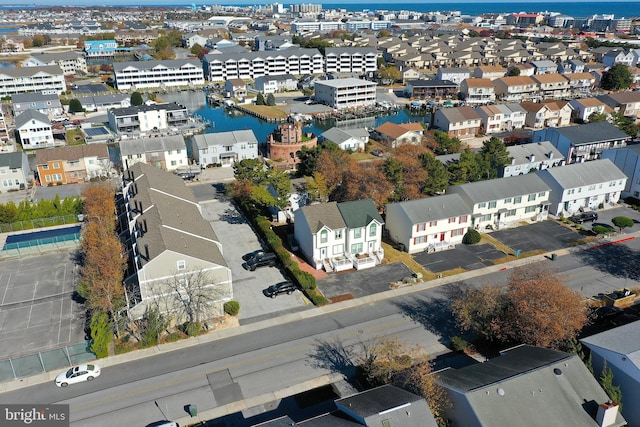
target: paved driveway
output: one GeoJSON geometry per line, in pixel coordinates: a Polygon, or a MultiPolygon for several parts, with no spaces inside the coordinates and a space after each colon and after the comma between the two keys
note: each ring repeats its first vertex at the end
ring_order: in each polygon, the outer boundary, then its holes
{"type": "Polygon", "coordinates": [[[73,259],[73,252],[60,253],[6,260],[0,263],[0,360],[21,355],[33,354],[38,352],[83,342],[85,335],[84,330],[85,324],[84,307],[72,299],[77,281],[76,265],[73,259]]]}
{"type": "Polygon", "coordinates": [[[551,220],[548,220],[518,227],[491,232],[491,237],[501,242],[515,251],[519,250],[523,253],[535,250],[542,250],[547,252],[567,247],[573,242],[583,239],[585,236],[570,228],[551,220]]]}
{"type": "Polygon", "coordinates": [[[198,197],[204,218],[208,220],[222,245],[224,257],[232,272],[233,284],[233,299],[240,303],[240,311],[238,317],[241,324],[249,323],[280,315],[284,313],[313,307],[299,291],[289,295],[284,294],[272,299],[263,295],[262,290],[273,284],[286,280],[280,267],[265,267],[259,268],[252,272],[244,269],[242,256],[262,247],[255,233],[247,221],[223,195],[217,192],[213,185],[198,186],[196,193],[198,197]]]}
{"type": "Polygon", "coordinates": [[[505,254],[489,244],[465,245],[460,244],[455,249],[433,253],[428,253],[424,252],[414,255],[414,260],[424,266],[427,270],[438,273],[460,268],[467,270],[473,270],[482,268],[486,266],[493,265],[494,260],[505,257],[505,254]]]}
{"type": "Polygon", "coordinates": [[[394,264],[379,265],[374,268],[362,270],[351,270],[335,274],[330,274],[325,278],[317,280],[317,285],[328,300],[335,297],[358,298],[373,294],[390,290],[390,284],[406,277],[410,277],[412,273],[410,269],[403,263],[392,263],[394,264]]]}

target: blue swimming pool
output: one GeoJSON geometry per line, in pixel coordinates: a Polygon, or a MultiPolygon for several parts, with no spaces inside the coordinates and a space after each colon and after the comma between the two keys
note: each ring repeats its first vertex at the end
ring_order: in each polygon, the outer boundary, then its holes
{"type": "Polygon", "coordinates": [[[75,226],[25,233],[12,235],[8,236],[3,247],[3,250],[17,249],[68,241],[77,240],[80,238],[81,225],[75,225],[75,226]]]}

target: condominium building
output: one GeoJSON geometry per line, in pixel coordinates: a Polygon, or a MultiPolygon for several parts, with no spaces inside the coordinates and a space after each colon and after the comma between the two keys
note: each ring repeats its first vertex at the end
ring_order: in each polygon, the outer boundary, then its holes
{"type": "Polygon", "coordinates": [[[326,48],[325,53],[325,67],[326,73],[361,73],[359,74],[374,73],[377,69],[377,54],[375,48],[342,47],[343,48],[326,48]]]}
{"type": "Polygon", "coordinates": [[[113,64],[115,79],[114,78],[115,85],[118,90],[132,90],[144,88],[184,87],[204,84],[204,77],[202,65],[198,59],[178,59],[174,60],[119,62],[113,64]]]}
{"type": "Polygon", "coordinates": [[[116,108],[108,111],[109,126],[111,130],[118,133],[139,132],[159,131],[183,125],[187,123],[189,119],[189,114],[187,108],[177,103],[167,103],[163,104],[143,105],[123,108],[116,108]]]}
{"type": "Polygon", "coordinates": [[[337,109],[373,105],[376,101],[376,83],[365,80],[350,78],[341,79],[318,81],[315,84],[315,100],[337,109]]]}
{"type": "Polygon", "coordinates": [[[45,94],[60,94],[66,90],[66,86],[63,72],[58,65],[51,65],[47,66],[6,68],[0,69],[0,95],[2,97],[18,93],[33,92],[39,92],[45,94]]]}
{"type": "Polygon", "coordinates": [[[74,75],[79,73],[87,73],[87,68],[86,59],[82,52],[76,51],[62,51],[64,52],[46,53],[34,54],[21,63],[23,67],[27,67],[51,65],[59,65],[65,75],[74,75]]]}
{"type": "Polygon", "coordinates": [[[225,81],[231,79],[254,79],[261,76],[290,74],[294,75],[313,74],[322,74],[324,70],[324,62],[323,57],[317,49],[290,48],[282,51],[258,51],[238,53],[206,54],[203,59],[204,73],[209,81],[225,81]]]}

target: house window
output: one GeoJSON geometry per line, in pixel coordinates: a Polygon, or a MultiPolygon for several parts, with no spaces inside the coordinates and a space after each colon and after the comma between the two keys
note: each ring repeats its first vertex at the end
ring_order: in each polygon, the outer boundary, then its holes
{"type": "Polygon", "coordinates": [[[535,212],[537,208],[536,206],[529,206],[525,208],[525,213],[528,213],[535,212]]]}
{"type": "Polygon", "coordinates": [[[335,233],[335,240],[339,240],[342,239],[342,230],[336,230],[335,233]]]}
{"type": "Polygon", "coordinates": [[[546,192],[539,192],[538,195],[538,197],[544,197],[546,196],[546,192]]]}
{"type": "Polygon", "coordinates": [[[354,238],[358,239],[361,238],[361,233],[362,229],[361,228],[357,228],[353,230],[354,234],[354,238]]]}
{"type": "Polygon", "coordinates": [[[491,209],[495,209],[497,205],[497,202],[495,201],[491,201],[493,202],[489,202],[489,206],[487,206],[491,209]]]}
{"type": "Polygon", "coordinates": [[[520,196],[518,196],[514,198],[514,204],[518,204],[521,203],[522,199],[522,197],[520,196]]]}
{"type": "Polygon", "coordinates": [[[327,230],[322,230],[320,234],[320,242],[323,243],[327,243],[328,239],[328,234],[327,230]]]}
{"type": "Polygon", "coordinates": [[[46,175],[45,177],[45,181],[47,182],[51,182],[51,177],[50,175],[46,175]]]}
{"type": "Polygon", "coordinates": [[[426,230],[426,223],[416,224],[416,231],[422,231],[426,230]]]}
{"type": "Polygon", "coordinates": [[[506,198],[504,201],[505,204],[512,203],[512,198],[506,198]]]}
{"type": "Polygon", "coordinates": [[[354,254],[358,254],[363,252],[363,244],[361,241],[360,243],[356,243],[351,245],[351,253],[354,254]]]}
{"type": "Polygon", "coordinates": [[[464,215],[459,217],[459,223],[462,224],[466,223],[468,219],[468,216],[466,215],[464,215]]]}
{"type": "Polygon", "coordinates": [[[429,223],[429,227],[433,227],[437,226],[437,219],[436,221],[432,221],[429,223]]]}
{"type": "Polygon", "coordinates": [[[505,213],[505,217],[515,216],[517,211],[516,209],[511,209],[513,210],[510,210],[505,213]]]}
{"type": "Polygon", "coordinates": [[[47,165],[42,165],[42,169],[45,170],[49,170],[49,166],[47,165]]]}
{"type": "Polygon", "coordinates": [[[456,222],[456,218],[454,217],[450,217],[452,218],[448,218],[448,222],[449,224],[454,223],[456,222]]]}
{"type": "Polygon", "coordinates": [[[184,260],[181,260],[177,261],[177,269],[178,271],[185,270],[186,268],[186,261],[184,260]]]}
{"type": "Polygon", "coordinates": [[[338,245],[334,245],[332,249],[333,253],[333,255],[339,255],[343,253],[344,253],[344,245],[342,244],[336,244],[338,245]]]}
{"type": "Polygon", "coordinates": [[[486,206],[486,202],[483,202],[478,204],[478,208],[485,208],[486,206]]]}
{"type": "Polygon", "coordinates": [[[369,237],[375,237],[377,233],[377,224],[373,223],[372,223],[370,227],[369,233],[369,237]]]}
{"type": "Polygon", "coordinates": [[[60,164],[58,163],[53,163],[52,167],[55,169],[58,169],[60,166],[60,164]]]}
{"type": "Polygon", "coordinates": [[[462,236],[464,233],[464,228],[459,228],[461,229],[452,230],[451,233],[451,237],[455,237],[462,236]]]}
{"type": "Polygon", "coordinates": [[[536,197],[536,194],[530,194],[528,197],[528,201],[535,201],[536,197]]]}

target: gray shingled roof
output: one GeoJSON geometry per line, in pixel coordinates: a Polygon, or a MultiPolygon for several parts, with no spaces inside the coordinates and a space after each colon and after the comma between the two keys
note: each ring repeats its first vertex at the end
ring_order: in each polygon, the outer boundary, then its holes
{"type": "Polygon", "coordinates": [[[537,172],[545,180],[548,176],[555,181],[563,188],[567,189],[602,183],[623,179],[627,179],[626,175],[609,159],[602,159],[581,163],[569,164],[559,168],[552,168],[537,172]]]}
{"type": "Polygon", "coordinates": [[[574,126],[555,128],[555,131],[559,133],[565,137],[575,146],[583,144],[591,144],[603,141],[608,141],[624,139],[629,139],[628,135],[615,126],[607,122],[601,122],[599,123],[591,123],[574,126]]]}
{"type": "Polygon", "coordinates": [[[125,116],[136,115],[140,112],[154,111],[165,110],[170,111],[183,110],[187,109],[183,106],[175,102],[171,102],[169,103],[155,104],[145,105],[145,104],[136,106],[126,107],[113,109],[109,111],[112,114],[117,117],[120,116],[125,116]]]}
{"type": "Polygon", "coordinates": [[[548,141],[543,141],[536,143],[531,143],[506,147],[510,157],[515,161],[515,165],[523,164],[531,162],[531,155],[535,156],[535,161],[552,160],[557,160],[564,159],[564,155],[548,141]],[[551,152],[551,157],[548,156],[551,152]]]}
{"type": "Polygon", "coordinates": [[[32,93],[18,93],[11,95],[11,99],[12,103],[24,103],[50,101],[56,101],[60,104],[60,97],[56,94],[43,94],[39,92],[34,92],[32,93]]]}
{"type": "Polygon", "coordinates": [[[372,199],[363,199],[354,201],[339,203],[338,208],[344,221],[348,228],[358,228],[366,226],[375,220],[382,224],[385,222],[379,214],[375,205],[372,199]]]}
{"type": "Polygon", "coordinates": [[[414,394],[399,388],[389,385],[385,385],[356,394],[339,399],[335,402],[339,409],[343,407],[357,414],[363,418],[366,418],[394,408],[413,402],[421,401],[422,398],[414,394]]]}
{"type": "Polygon", "coordinates": [[[121,140],[119,144],[122,156],[132,155],[153,152],[163,152],[171,150],[186,150],[184,138],[182,135],[173,135],[171,136],[166,136],[145,138],[121,140]]]}
{"type": "Polygon", "coordinates": [[[332,230],[345,229],[346,225],[336,202],[325,203],[302,207],[301,210],[308,224],[312,234],[316,233],[325,226],[332,230]]]}
{"type": "Polygon", "coordinates": [[[196,145],[198,149],[206,148],[211,146],[234,145],[240,142],[252,143],[257,144],[258,142],[252,130],[238,130],[240,131],[221,132],[217,133],[199,134],[193,136],[193,141],[196,145]]]}
{"type": "Polygon", "coordinates": [[[21,127],[33,119],[41,122],[50,125],[51,123],[48,117],[42,113],[36,110],[32,109],[28,109],[15,118],[15,128],[20,128],[21,127]]]}
{"type": "MultiPolygon", "coordinates": [[[[7,167],[13,169],[18,169],[22,168],[23,156],[27,156],[22,152],[14,152],[10,153],[4,153],[0,154],[0,167],[7,167]]],[[[23,172],[29,173],[28,170],[23,172]]]]}
{"type": "Polygon", "coordinates": [[[343,53],[351,54],[359,53],[364,55],[371,54],[376,54],[376,49],[371,47],[327,47],[325,50],[325,56],[332,55],[339,55],[343,53]]]}
{"type": "Polygon", "coordinates": [[[321,134],[324,138],[334,143],[339,144],[353,138],[361,139],[366,136],[368,139],[369,133],[366,129],[362,128],[352,129],[342,129],[337,127],[333,127],[321,134]]]}
{"type": "MultiPolygon", "coordinates": [[[[471,200],[473,204],[490,201],[501,200],[506,198],[550,191],[549,186],[536,174],[527,174],[485,181],[473,182],[455,186],[449,187],[448,192],[463,193],[471,200]]],[[[548,170],[563,169],[563,168],[552,168],[548,170]]]]}
{"type": "Polygon", "coordinates": [[[470,215],[472,211],[458,194],[447,194],[438,196],[412,200],[398,203],[396,205],[400,206],[412,224],[417,224],[431,221],[435,221],[465,215],[470,215]]]}
{"type": "Polygon", "coordinates": [[[6,68],[0,69],[0,76],[5,75],[12,78],[28,77],[32,77],[37,74],[42,73],[53,75],[62,75],[63,73],[59,65],[48,65],[47,66],[31,67],[22,67],[6,68]]]}
{"type": "Polygon", "coordinates": [[[636,321],[631,323],[621,326],[581,339],[580,341],[590,346],[597,346],[625,356],[640,370],[640,321],[636,321]]]}
{"type": "Polygon", "coordinates": [[[263,59],[281,57],[289,58],[295,56],[299,57],[302,56],[310,56],[321,55],[317,49],[299,48],[290,48],[285,50],[273,51],[248,51],[240,53],[228,53],[224,50],[218,54],[208,54],[204,56],[208,62],[219,61],[224,62],[230,60],[236,60],[245,59],[250,61],[256,59],[263,59]]]}

